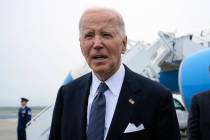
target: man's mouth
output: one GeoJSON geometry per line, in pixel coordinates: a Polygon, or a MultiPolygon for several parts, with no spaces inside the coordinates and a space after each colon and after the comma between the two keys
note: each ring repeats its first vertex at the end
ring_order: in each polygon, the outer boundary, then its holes
{"type": "Polygon", "coordinates": [[[103,60],[109,58],[107,56],[103,55],[96,55],[92,57],[94,60],[103,60]]]}

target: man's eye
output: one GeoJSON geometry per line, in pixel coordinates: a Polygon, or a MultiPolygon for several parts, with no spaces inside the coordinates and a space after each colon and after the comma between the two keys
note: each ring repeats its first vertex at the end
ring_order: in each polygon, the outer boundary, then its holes
{"type": "Polygon", "coordinates": [[[91,33],[88,33],[84,35],[84,38],[88,39],[93,37],[95,35],[91,33]]]}
{"type": "Polygon", "coordinates": [[[112,34],[108,33],[103,33],[103,36],[109,38],[113,37],[112,36],[112,34]]]}

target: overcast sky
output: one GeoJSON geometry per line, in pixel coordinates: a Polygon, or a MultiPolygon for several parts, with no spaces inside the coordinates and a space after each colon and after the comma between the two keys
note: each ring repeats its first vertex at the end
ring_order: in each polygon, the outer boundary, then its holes
{"type": "Polygon", "coordinates": [[[19,97],[26,97],[30,100],[29,105],[48,105],[54,102],[58,89],[67,75],[69,71],[74,71],[84,60],[80,52],[78,37],[78,22],[81,14],[87,7],[94,6],[102,6],[111,7],[119,11],[123,16],[125,21],[128,38],[136,40],[143,40],[151,43],[156,40],[158,31],[175,32],[179,35],[196,32],[210,28],[210,15],[209,0],[122,0],[66,0],[0,0],[0,106],[15,106],[19,105],[19,97]]]}

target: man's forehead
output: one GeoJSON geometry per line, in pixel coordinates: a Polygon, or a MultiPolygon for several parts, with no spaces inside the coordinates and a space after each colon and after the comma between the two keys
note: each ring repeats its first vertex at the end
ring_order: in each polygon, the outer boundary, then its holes
{"type": "Polygon", "coordinates": [[[106,21],[102,21],[104,22],[84,22],[84,25],[83,23],[80,29],[81,33],[94,32],[92,31],[96,32],[94,31],[101,32],[110,32],[115,33],[119,32],[119,28],[117,24],[115,23],[117,22],[106,21]]]}

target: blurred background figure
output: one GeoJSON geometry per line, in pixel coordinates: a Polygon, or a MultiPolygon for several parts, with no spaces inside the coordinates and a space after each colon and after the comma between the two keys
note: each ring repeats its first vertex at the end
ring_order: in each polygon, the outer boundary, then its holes
{"type": "Polygon", "coordinates": [[[19,108],[18,115],[18,123],[17,130],[18,140],[26,140],[26,133],[25,131],[26,125],[31,119],[32,114],[31,109],[32,108],[27,107],[27,104],[29,100],[25,98],[21,98],[21,107],[19,108]]]}

